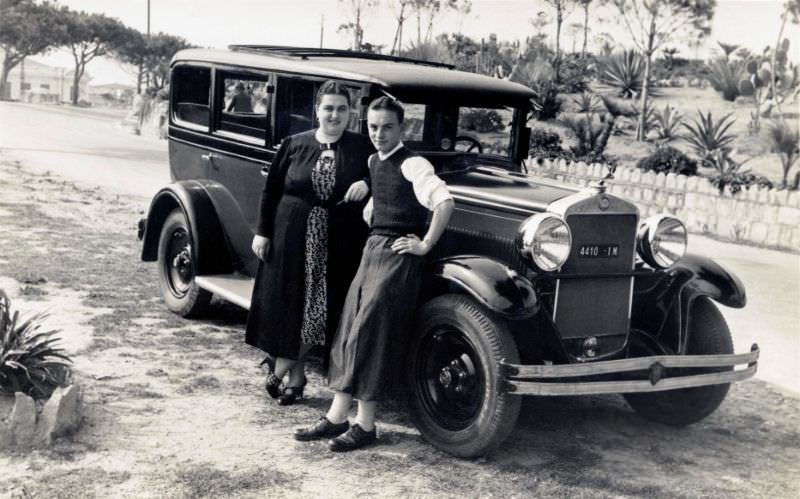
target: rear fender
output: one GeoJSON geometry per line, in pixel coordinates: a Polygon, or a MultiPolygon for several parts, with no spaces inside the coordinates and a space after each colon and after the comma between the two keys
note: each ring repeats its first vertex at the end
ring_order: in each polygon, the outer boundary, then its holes
{"type": "Polygon", "coordinates": [[[488,309],[506,318],[521,319],[532,317],[538,310],[538,298],[531,282],[506,265],[494,259],[473,255],[463,255],[439,259],[433,266],[433,278],[440,283],[446,283],[449,289],[465,293],[471,296],[488,309]]]}
{"type": "Polygon", "coordinates": [[[177,208],[182,210],[189,223],[195,253],[198,275],[208,274],[229,273],[234,269],[234,263],[231,259],[227,239],[219,220],[216,209],[203,183],[196,181],[180,181],[165,186],[153,197],[145,222],[142,239],[143,243],[141,258],[145,261],[157,261],[159,238],[164,222],[169,214],[177,208]]]}

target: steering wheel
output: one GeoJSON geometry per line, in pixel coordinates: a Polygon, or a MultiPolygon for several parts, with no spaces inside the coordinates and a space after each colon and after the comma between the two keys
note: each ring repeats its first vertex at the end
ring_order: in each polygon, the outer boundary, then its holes
{"type": "Polygon", "coordinates": [[[460,150],[456,147],[458,142],[468,142],[469,144],[466,149],[465,149],[460,152],[472,152],[477,149],[477,154],[483,154],[483,149],[482,145],[476,138],[469,136],[456,136],[454,139],[454,150],[460,150]]]}

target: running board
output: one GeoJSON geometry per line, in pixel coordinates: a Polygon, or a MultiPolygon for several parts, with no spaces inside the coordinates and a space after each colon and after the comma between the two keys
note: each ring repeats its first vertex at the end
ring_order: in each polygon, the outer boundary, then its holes
{"type": "Polygon", "coordinates": [[[250,309],[251,298],[255,279],[236,273],[234,274],[204,275],[195,277],[195,283],[200,287],[228,301],[248,310],[250,309]]]}

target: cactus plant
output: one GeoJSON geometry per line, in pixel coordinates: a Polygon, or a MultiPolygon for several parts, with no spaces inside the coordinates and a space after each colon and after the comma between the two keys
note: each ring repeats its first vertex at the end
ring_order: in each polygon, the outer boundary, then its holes
{"type": "Polygon", "coordinates": [[[757,133],[760,129],[760,117],[769,116],[773,106],[783,101],[785,97],[800,85],[800,73],[797,66],[787,63],[787,55],[790,43],[788,39],[784,39],[776,50],[767,47],[762,55],[748,60],[745,66],[745,77],[739,81],[738,86],[739,94],[753,98],[754,109],[751,113],[751,119],[747,129],[752,133],[757,133]],[[775,69],[771,66],[774,59],[775,69]]]}

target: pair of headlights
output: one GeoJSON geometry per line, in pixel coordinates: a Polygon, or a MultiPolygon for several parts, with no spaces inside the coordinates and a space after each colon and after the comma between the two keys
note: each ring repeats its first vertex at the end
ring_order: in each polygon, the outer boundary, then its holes
{"type": "MultiPolygon", "coordinates": [[[[568,260],[572,247],[572,236],[568,225],[562,217],[551,213],[541,213],[528,218],[520,227],[517,238],[517,246],[522,255],[534,263],[540,270],[548,272],[558,270],[568,260]]],[[[649,265],[655,268],[666,268],[677,262],[685,254],[687,243],[686,229],[680,220],[666,215],[655,215],[641,222],[637,235],[637,253],[649,265]]]]}

